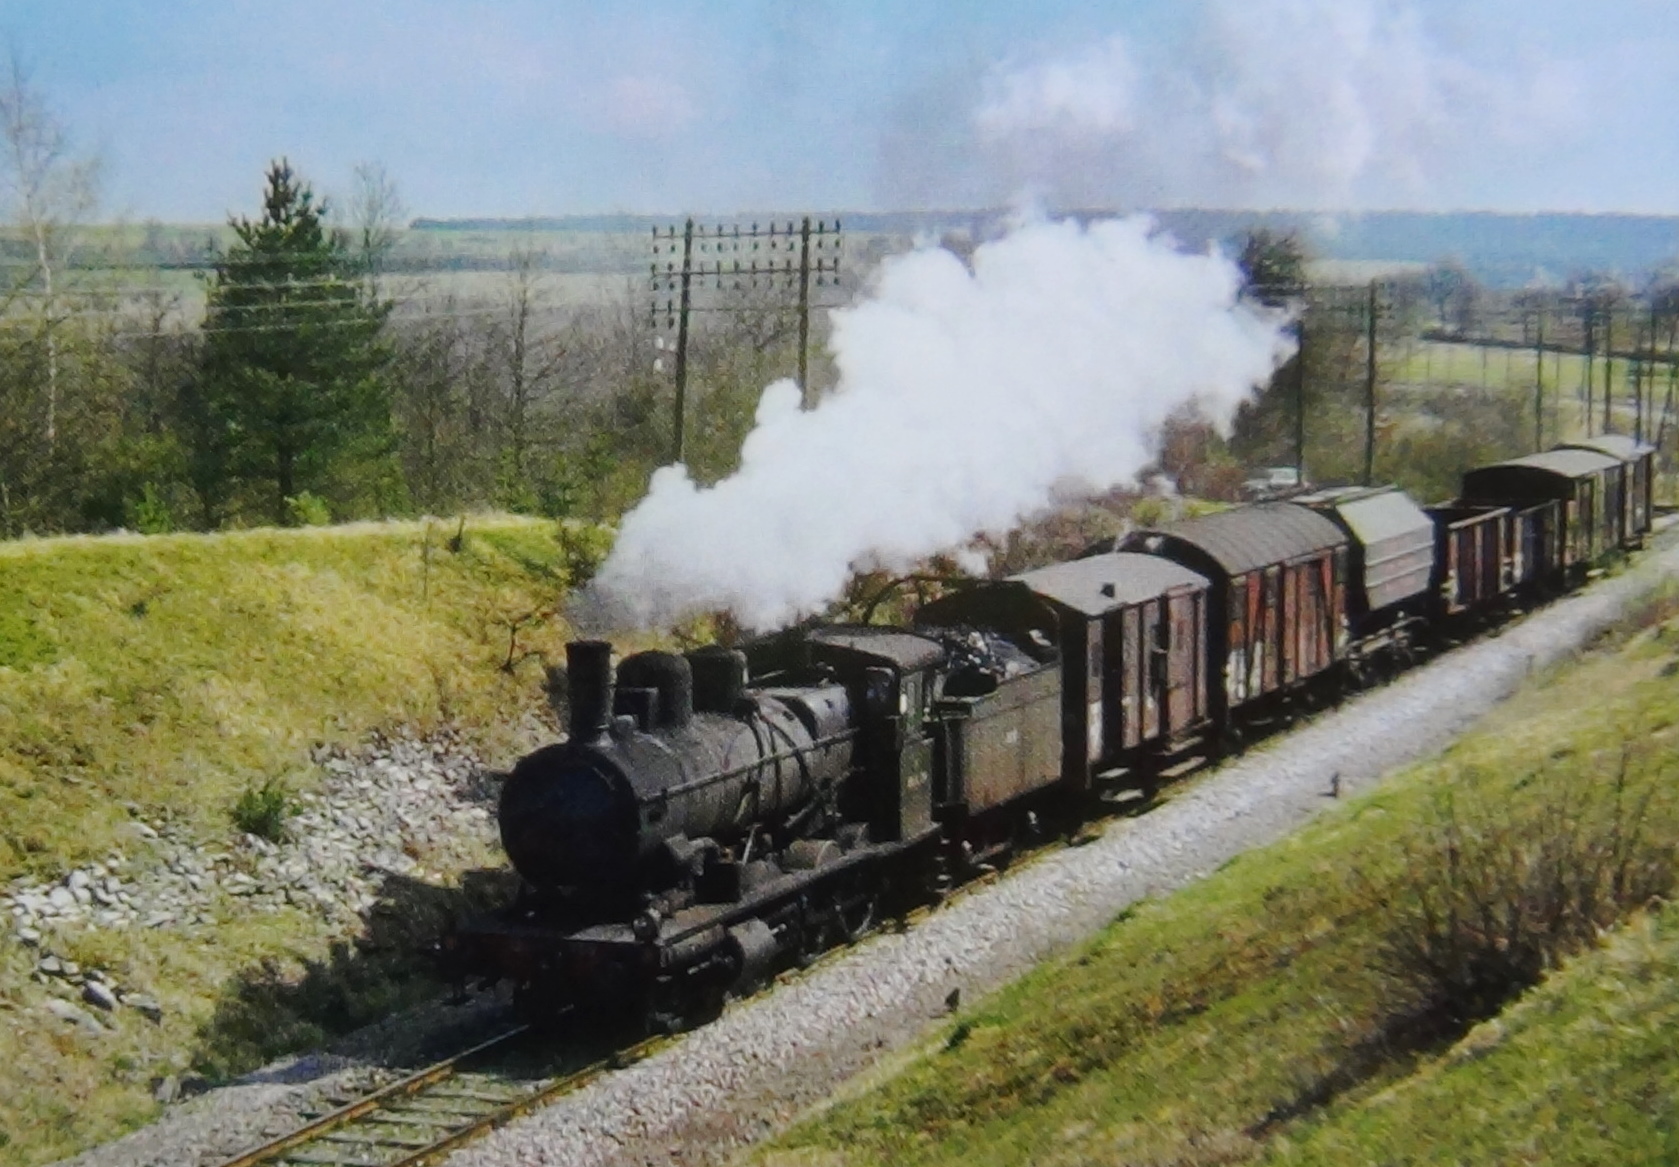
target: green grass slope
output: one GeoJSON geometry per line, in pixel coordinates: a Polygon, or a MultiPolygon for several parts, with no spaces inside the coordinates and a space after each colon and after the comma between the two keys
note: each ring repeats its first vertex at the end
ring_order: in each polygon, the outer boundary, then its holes
{"type": "MultiPolygon", "coordinates": [[[[0,544],[0,881],[28,875],[52,878],[119,848],[133,852],[132,817],[168,822],[210,850],[225,849],[234,836],[233,809],[241,796],[272,782],[300,794],[317,778],[308,749],[318,742],[355,742],[377,728],[458,726],[493,755],[505,756],[515,726],[543,708],[542,662],[558,660],[567,630],[554,614],[574,572],[588,570],[609,542],[601,529],[503,516],[446,523],[395,523],[202,535],[52,539],[0,544]]],[[[230,908],[211,925],[66,935],[54,949],[154,992],[166,1006],[159,1025],[129,1015],[93,1036],[44,1012],[45,990],[31,979],[36,954],[0,931],[0,1162],[41,1163],[111,1136],[157,1112],[148,1088],[154,1077],[195,1071],[218,1077],[381,1012],[404,998],[402,952],[369,964],[315,917],[289,909],[274,915],[242,914],[230,908]]]]}
{"type": "Polygon", "coordinates": [[[1674,1049],[1679,1007],[1679,912],[1641,915],[1608,939],[1604,947],[1578,958],[1497,1019],[1477,1027],[1453,1050],[1387,1089],[1331,1113],[1273,1146],[1272,1161],[1289,1164],[1498,1165],[1517,1163],[1608,1164],[1668,1164],[1679,1162],[1679,1058],[1674,1049]]]}
{"type": "Polygon", "coordinates": [[[1477,911],[1524,887],[1534,916],[1581,914],[1577,904],[1547,895],[1564,883],[1594,903],[1583,927],[1637,908],[1623,895],[1605,910],[1617,874],[1669,880],[1679,828],[1679,628],[1669,604],[1653,607],[1583,658],[1540,678],[1437,760],[1408,770],[1278,845],[1242,856],[1208,879],[1169,898],[1140,904],[1075,953],[1046,965],[946,1024],[905,1063],[838,1099],[749,1157],[762,1167],[861,1167],[866,1164],[1225,1164],[1274,1159],[1287,1162],[1672,1162],[1678,1052],[1671,1041],[1679,931],[1668,914],[1637,922],[1606,948],[1565,964],[1501,1020],[1453,1043],[1472,1019],[1417,968],[1413,944],[1431,911],[1492,939],[1530,915],[1477,911]],[[1574,876],[1601,867],[1601,883],[1574,876]]]}
{"type": "Polygon", "coordinates": [[[551,616],[567,584],[565,563],[600,553],[600,533],[513,517],[469,522],[457,551],[449,550],[455,527],[401,523],[212,535],[52,539],[0,544],[0,880],[28,869],[50,871],[104,853],[130,809],[191,815],[207,829],[217,826],[242,788],[298,771],[312,742],[353,738],[376,726],[459,720],[489,728],[538,703],[536,656],[503,670],[510,654],[556,653],[562,637],[551,616]]]}

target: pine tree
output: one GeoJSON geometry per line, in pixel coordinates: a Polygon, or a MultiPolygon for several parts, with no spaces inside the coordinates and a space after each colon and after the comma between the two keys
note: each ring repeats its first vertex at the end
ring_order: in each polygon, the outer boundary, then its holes
{"type": "Polygon", "coordinates": [[[205,424],[198,428],[196,461],[239,483],[263,486],[275,521],[290,522],[300,494],[343,495],[343,482],[377,478],[391,459],[390,354],[380,334],[390,307],[374,298],[343,238],[326,228],[325,207],[283,158],[269,166],[262,216],[254,221],[240,216],[229,220],[238,241],[221,259],[209,289],[199,396],[205,424]]]}

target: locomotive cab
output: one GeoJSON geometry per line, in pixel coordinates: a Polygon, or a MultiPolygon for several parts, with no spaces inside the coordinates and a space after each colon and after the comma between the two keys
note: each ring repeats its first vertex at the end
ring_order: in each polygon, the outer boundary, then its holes
{"type": "Polygon", "coordinates": [[[817,630],[808,639],[812,665],[827,668],[851,693],[857,709],[861,765],[868,778],[852,785],[845,816],[868,823],[871,838],[878,842],[904,842],[934,831],[933,744],[928,725],[928,710],[936,697],[946,653],[937,641],[895,629],[866,626],[836,626],[817,630]]]}

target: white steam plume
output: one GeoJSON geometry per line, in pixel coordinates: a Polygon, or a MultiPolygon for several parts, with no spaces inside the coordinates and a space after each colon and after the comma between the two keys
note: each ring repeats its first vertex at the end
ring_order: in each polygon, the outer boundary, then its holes
{"type": "Polygon", "coordinates": [[[1175,408],[1192,399],[1221,421],[1289,350],[1278,320],[1237,301],[1238,271],[1221,256],[1183,254],[1139,218],[1091,224],[1032,222],[974,251],[971,269],[949,251],[925,248],[884,262],[872,298],[835,315],[832,343],[840,379],[834,394],[806,413],[792,381],[766,388],[737,473],[711,488],[697,488],[680,466],[658,471],[647,498],[625,519],[616,546],[596,578],[594,599],[613,622],[658,623],[695,612],[728,609],[749,628],[772,628],[819,609],[840,593],[855,566],[901,568],[986,532],[1009,529],[1070,485],[1096,491],[1131,480],[1150,458],[1150,436],[1175,408]]]}

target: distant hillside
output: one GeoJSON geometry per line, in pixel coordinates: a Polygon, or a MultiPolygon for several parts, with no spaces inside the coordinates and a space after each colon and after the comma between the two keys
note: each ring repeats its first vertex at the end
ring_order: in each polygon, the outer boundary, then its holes
{"type": "MultiPolygon", "coordinates": [[[[1344,261],[1428,263],[1447,258],[1460,260],[1481,280],[1503,286],[1564,279],[1583,272],[1613,272],[1634,280],[1679,259],[1679,216],[1630,215],[1379,212],[1334,216],[1302,212],[1252,212],[1190,209],[1155,212],[1162,223],[1190,248],[1231,240],[1256,227],[1300,232],[1319,258],[1344,261]]],[[[1013,212],[992,210],[836,213],[846,230],[869,234],[905,236],[954,234],[983,239],[999,232],[1013,212]]],[[[678,222],[681,216],[593,215],[518,219],[416,219],[411,226],[417,232],[518,231],[637,234],[678,222]]],[[[704,222],[746,225],[789,220],[788,213],[762,211],[704,218],[704,222]]],[[[1069,212],[1083,219],[1113,213],[1092,208],[1069,212]]]]}

